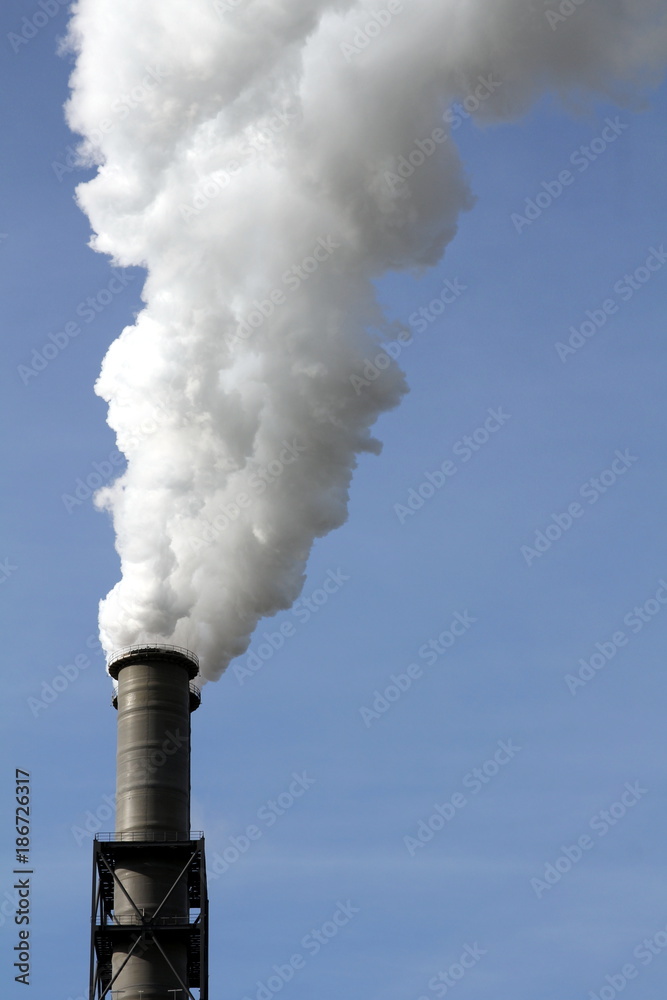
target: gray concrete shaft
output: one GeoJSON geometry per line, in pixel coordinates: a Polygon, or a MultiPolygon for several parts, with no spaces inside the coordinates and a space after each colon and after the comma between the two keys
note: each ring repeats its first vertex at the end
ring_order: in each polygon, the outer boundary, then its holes
{"type": "Polygon", "coordinates": [[[116,832],[125,835],[152,832],[163,838],[189,839],[190,819],[190,734],[189,673],[177,662],[156,661],[136,662],[121,667],[118,676],[118,718],[116,832]]]}

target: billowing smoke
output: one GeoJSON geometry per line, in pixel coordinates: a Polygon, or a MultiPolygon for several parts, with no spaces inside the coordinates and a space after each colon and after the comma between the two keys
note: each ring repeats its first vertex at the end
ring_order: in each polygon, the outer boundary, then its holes
{"type": "Polygon", "coordinates": [[[625,101],[654,79],[667,48],[666,0],[196,0],[77,0],[66,44],[77,56],[67,114],[70,127],[83,136],[82,159],[98,166],[96,177],[78,188],[78,201],[92,222],[94,249],[110,255],[116,265],[145,267],[144,309],[108,350],[97,387],[128,463],[126,472],[97,498],[113,517],[123,577],[101,604],[100,629],[106,650],[141,641],[175,642],[199,652],[204,676],[212,680],[246,647],[258,619],[288,607],[299,594],[312,541],[345,521],[350,481],[359,452],[380,450],[369,430],[380,413],[396,405],[407,388],[402,373],[393,363],[375,381],[364,377],[364,362],[378,354],[378,342],[396,337],[375,301],[373,280],[389,270],[434,265],[455,233],[459,214],[473,203],[447,123],[447,108],[458,100],[482,122],[516,118],[546,89],[580,104],[587,92],[625,101]]]}

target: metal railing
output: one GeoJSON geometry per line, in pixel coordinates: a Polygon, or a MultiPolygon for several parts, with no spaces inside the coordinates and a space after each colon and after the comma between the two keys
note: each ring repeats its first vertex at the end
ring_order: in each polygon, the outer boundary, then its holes
{"type": "MultiPolygon", "coordinates": [[[[174,926],[191,926],[196,922],[188,917],[178,916],[161,916],[153,917],[142,912],[142,917],[145,918],[145,922],[153,926],[159,926],[163,927],[174,926]]],[[[142,919],[136,912],[135,914],[119,915],[115,914],[111,917],[110,924],[120,926],[142,926],[142,919]]]]}
{"type": "Polygon", "coordinates": [[[120,831],[99,833],[95,834],[95,840],[102,842],[124,841],[129,842],[143,841],[152,842],[183,842],[201,840],[204,836],[203,831],[162,831],[147,830],[143,831],[124,832],[120,831]]]}
{"type": "Polygon", "coordinates": [[[196,654],[190,650],[183,647],[168,644],[152,643],[146,643],[142,644],[129,645],[116,650],[107,657],[107,667],[130,654],[144,651],[177,653],[187,658],[199,668],[199,660],[196,654]]]}

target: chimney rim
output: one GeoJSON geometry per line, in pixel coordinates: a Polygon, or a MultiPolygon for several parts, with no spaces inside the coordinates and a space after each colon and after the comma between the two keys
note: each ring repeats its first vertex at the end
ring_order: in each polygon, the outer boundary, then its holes
{"type": "Polygon", "coordinates": [[[190,681],[195,678],[199,672],[199,661],[197,655],[186,648],[167,644],[150,643],[130,645],[119,649],[110,654],[107,661],[107,671],[116,681],[122,667],[142,662],[165,661],[183,666],[187,670],[190,681]]]}

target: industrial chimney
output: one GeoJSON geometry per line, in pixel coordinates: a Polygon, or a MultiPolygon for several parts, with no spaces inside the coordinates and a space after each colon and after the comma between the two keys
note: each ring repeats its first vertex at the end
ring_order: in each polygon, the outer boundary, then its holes
{"type": "Polygon", "coordinates": [[[108,670],[119,686],[112,702],[118,711],[116,803],[116,832],[97,836],[94,844],[90,1000],[208,1000],[208,907],[203,834],[190,833],[190,713],[200,705],[200,691],[192,682],[198,671],[198,659],[192,652],[171,645],[130,646],[112,655],[108,670]]]}

